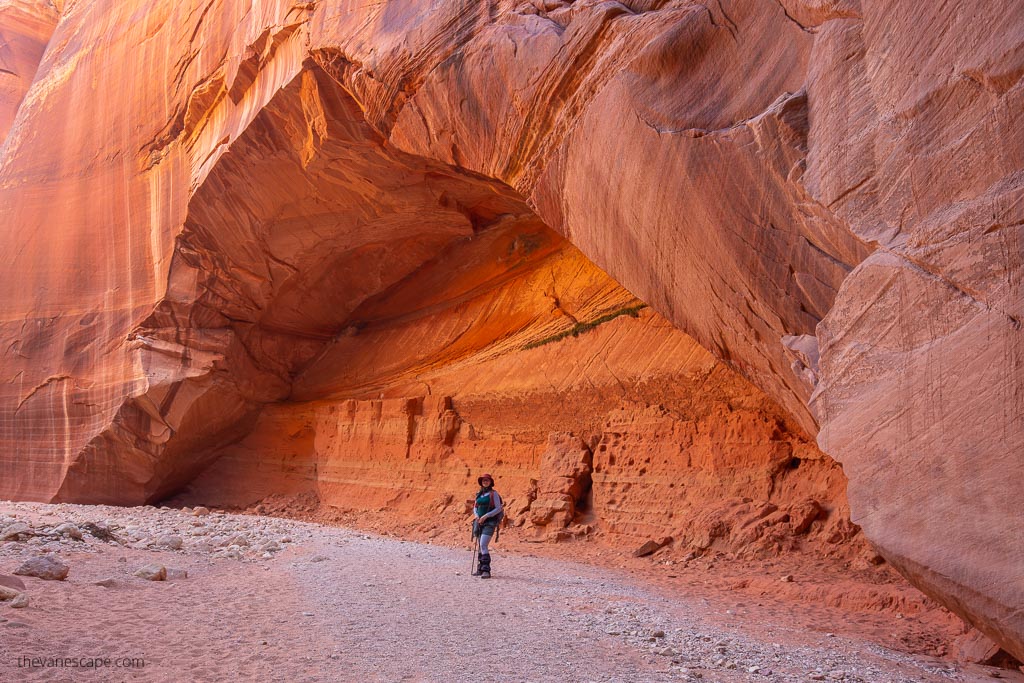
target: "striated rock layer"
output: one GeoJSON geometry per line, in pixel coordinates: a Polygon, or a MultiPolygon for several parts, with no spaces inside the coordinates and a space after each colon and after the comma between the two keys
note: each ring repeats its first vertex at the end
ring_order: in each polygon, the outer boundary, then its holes
{"type": "Polygon", "coordinates": [[[784,544],[806,532],[849,535],[827,511],[842,504],[840,473],[802,438],[810,434],[849,476],[850,518],[905,576],[1020,657],[1024,656],[1024,517],[1017,511],[1024,440],[1021,249],[1024,232],[1024,16],[1012,2],[929,4],[859,0],[584,1],[184,2],[19,0],[0,4],[0,255],[0,495],[13,498],[135,503],[162,498],[234,465],[255,491],[314,490],[327,501],[403,506],[367,461],[421,468],[403,481],[426,492],[463,488],[471,469],[490,462],[510,482],[524,525],[597,524],[610,534],[671,534],[694,546],[784,544]],[[725,497],[703,522],[652,523],[650,497],[673,509],[725,497]],[[724,363],[766,394],[723,377],[724,363]],[[712,363],[712,384],[695,379],[712,363]]]}
{"type": "MultiPolygon", "coordinates": [[[[799,434],[772,402],[655,313],[645,310],[635,318],[624,314],[583,334],[487,358],[484,354],[419,374],[419,387],[412,384],[377,385],[374,397],[280,403],[263,411],[254,430],[191,482],[177,499],[178,503],[244,507],[267,501],[297,499],[354,512],[387,511],[391,518],[431,528],[466,521],[466,504],[480,471],[493,472],[507,504],[509,521],[528,538],[559,540],[593,535],[634,548],[649,539],[667,537],[676,548],[700,554],[710,550],[762,557],[805,548],[849,557],[856,529],[850,524],[842,469],[799,434]],[[425,385],[432,392],[426,396],[404,397],[425,385]]],[[[401,357],[405,330],[397,329],[374,344],[378,358],[401,357]]]]}

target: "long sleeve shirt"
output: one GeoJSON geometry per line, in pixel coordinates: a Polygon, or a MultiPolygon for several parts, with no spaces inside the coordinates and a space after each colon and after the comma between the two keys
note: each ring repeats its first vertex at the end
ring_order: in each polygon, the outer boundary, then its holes
{"type": "Polygon", "coordinates": [[[474,507],[474,514],[479,521],[484,521],[492,517],[495,517],[501,513],[503,509],[503,504],[500,495],[495,491],[491,489],[490,493],[493,509],[482,515],[476,515],[476,510],[474,507]]]}

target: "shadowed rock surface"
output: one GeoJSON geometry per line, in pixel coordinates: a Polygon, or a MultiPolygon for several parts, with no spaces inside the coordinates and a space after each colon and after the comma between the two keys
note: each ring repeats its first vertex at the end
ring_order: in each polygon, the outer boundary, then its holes
{"type": "Polygon", "coordinates": [[[1024,172],[1024,17],[1011,2],[942,4],[845,0],[558,2],[239,2],[169,3],[15,1],[0,6],[0,251],[7,269],[0,281],[0,497],[137,504],[188,490],[213,502],[298,493],[340,507],[450,508],[481,465],[506,478],[520,517],[552,520],[568,503],[544,466],[549,435],[572,432],[591,453],[590,491],[576,499],[566,533],[675,538],[686,546],[783,553],[816,535],[850,546],[863,534],[912,581],[1019,657],[1024,656],[1024,519],[1018,510],[1024,434],[1021,267],[1024,172]],[[708,510],[711,500],[722,510],[665,521],[665,506],[708,510]]]}

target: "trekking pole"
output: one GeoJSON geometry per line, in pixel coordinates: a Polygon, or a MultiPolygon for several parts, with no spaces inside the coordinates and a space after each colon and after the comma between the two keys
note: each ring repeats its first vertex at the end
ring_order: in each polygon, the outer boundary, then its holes
{"type": "Polygon", "coordinates": [[[476,532],[477,525],[475,519],[471,528],[471,544],[472,542],[471,551],[472,555],[471,562],[471,570],[470,575],[472,576],[476,569],[477,556],[478,556],[477,550],[479,546],[479,537],[476,532]]]}

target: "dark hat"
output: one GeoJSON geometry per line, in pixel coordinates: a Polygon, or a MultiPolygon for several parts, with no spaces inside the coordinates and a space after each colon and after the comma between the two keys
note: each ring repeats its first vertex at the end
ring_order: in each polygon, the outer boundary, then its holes
{"type": "Polygon", "coordinates": [[[482,482],[485,478],[491,480],[492,484],[494,483],[494,478],[489,474],[485,473],[479,477],[477,481],[480,486],[483,486],[482,482]]]}

